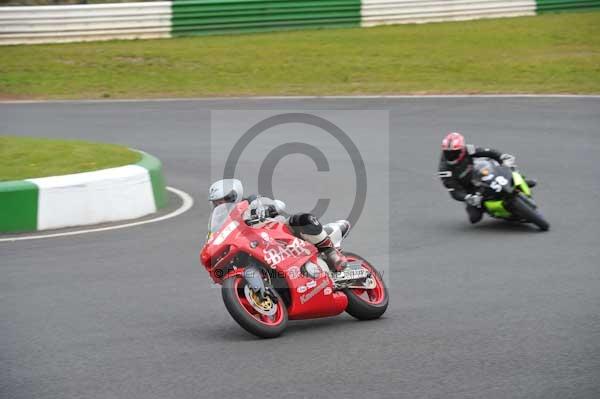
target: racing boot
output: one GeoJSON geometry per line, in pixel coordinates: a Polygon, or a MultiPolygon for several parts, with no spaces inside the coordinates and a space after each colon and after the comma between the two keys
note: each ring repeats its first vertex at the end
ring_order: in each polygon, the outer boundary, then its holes
{"type": "Polygon", "coordinates": [[[470,222],[473,224],[477,223],[482,220],[483,215],[484,211],[480,208],[469,205],[466,206],[466,211],[469,217],[470,222]]]}
{"type": "Polygon", "coordinates": [[[530,188],[532,188],[536,186],[537,185],[537,181],[534,179],[526,178],[525,181],[529,187],[530,188]]]}
{"type": "Polygon", "coordinates": [[[320,253],[323,253],[325,256],[325,260],[330,270],[334,273],[342,271],[347,265],[347,260],[345,256],[333,245],[333,243],[329,237],[327,237],[315,245],[320,253]]]}

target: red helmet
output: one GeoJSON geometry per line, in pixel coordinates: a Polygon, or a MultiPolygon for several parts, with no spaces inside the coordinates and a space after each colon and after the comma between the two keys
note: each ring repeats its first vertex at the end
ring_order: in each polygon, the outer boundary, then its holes
{"type": "Polygon", "coordinates": [[[451,165],[454,165],[458,163],[463,160],[466,155],[466,147],[464,138],[462,134],[455,132],[453,132],[446,135],[442,142],[442,149],[446,162],[451,165]]]}

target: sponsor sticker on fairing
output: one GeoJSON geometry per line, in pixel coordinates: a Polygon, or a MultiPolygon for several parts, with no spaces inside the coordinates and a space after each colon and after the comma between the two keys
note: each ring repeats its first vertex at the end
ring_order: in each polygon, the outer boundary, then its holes
{"type": "Polygon", "coordinates": [[[297,288],[297,292],[301,294],[307,291],[307,287],[303,285],[298,287],[297,288]]]}
{"type": "Polygon", "coordinates": [[[316,283],[317,284],[315,280],[312,280],[310,281],[306,284],[307,288],[312,288],[316,287],[316,283]]]}
{"type": "Polygon", "coordinates": [[[260,235],[266,245],[268,243],[271,241],[271,237],[265,232],[261,232],[260,235]]]}
{"type": "Polygon", "coordinates": [[[311,291],[305,294],[300,296],[300,300],[301,304],[303,304],[307,302],[320,292],[326,287],[327,287],[328,283],[327,279],[324,279],[321,284],[320,284],[315,288],[311,291]]]}
{"type": "Polygon", "coordinates": [[[324,290],[324,295],[330,295],[332,292],[332,288],[330,287],[326,287],[324,290]]]}
{"type": "Polygon", "coordinates": [[[300,268],[296,266],[293,266],[289,268],[287,272],[289,278],[291,279],[295,279],[299,277],[301,273],[300,272],[300,268]]]}
{"type": "Polygon", "coordinates": [[[238,227],[239,223],[237,221],[233,221],[227,225],[219,235],[215,238],[213,243],[214,245],[218,245],[225,241],[226,238],[238,227]]]}
{"type": "Polygon", "coordinates": [[[310,251],[307,247],[306,242],[300,239],[295,238],[292,243],[286,246],[282,245],[271,245],[269,248],[262,250],[265,255],[265,260],[272,268],[280,263],[284,260],[291,257],[297,257],[310,255],[310,251]]]}

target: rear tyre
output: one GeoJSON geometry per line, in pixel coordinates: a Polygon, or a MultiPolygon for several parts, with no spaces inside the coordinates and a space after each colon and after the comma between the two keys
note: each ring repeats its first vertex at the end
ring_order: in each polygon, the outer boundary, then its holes
{"type": "Polygon", "coordinates": [[[371,272],[371,278],[376,282],[376,287],[370,290],[362,289],[348,288],[343,290],[348,299],[348,305],[346,309],[347,313],[359,320],[370,320],[379,318],[384,314],[388,306],[389,296],[387,288],[380,273],[368,262],[363,258],[353,253],[343,252],[349,262],[361,261],[363,267],[371,272]]]}
{"type": "Polygon", "coordinates": [[[544,231],[548,231],[550,226],[548,222],[544,218],[537,210],[533,208],[522,199],[518,196],[513,198],[511,205],[511,211],[518,216],[527,220],[536,225],[540,230],[544,231]]]}
{"type": "Polygon", "coordinates": [[[264,301],[260,302],[250,293],[250,300],[246,294],[246,281],[241,275],[237,275],[228,278],[223,281],[222,292],[223,301],[228,311],[235,321],[243,328],[250,333],[262,338],[274,338],[282,334],[287,325],[288,319],[287,309],[283,300],[275,290],[272,290],[273,295],[277,296],[277,303],[270,301],[264,301]],[[264,313],[272,313],[267,315],[264,313]]]}

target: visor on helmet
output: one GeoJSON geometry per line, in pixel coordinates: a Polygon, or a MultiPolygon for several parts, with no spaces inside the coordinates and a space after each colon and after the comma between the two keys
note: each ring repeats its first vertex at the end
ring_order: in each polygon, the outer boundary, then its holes
{"type": "Polygon", "coordinates": [[[454,162],[458,161],[463,153],[464,149],[458,149],[454,150],[446,150],[444,151],[444,155],[445,159],[449,162],[454,162]]]}
{"type": "Polygon", "coordinates": [[[213,207],[215,207],[224,203],[232,203],[236,202],[237,198],[236,192],[232,191],[224,197],[222,198],[211,201],[213,205],[213,207]]]}

